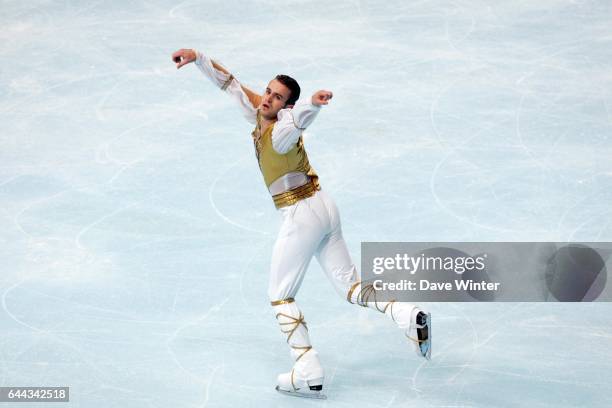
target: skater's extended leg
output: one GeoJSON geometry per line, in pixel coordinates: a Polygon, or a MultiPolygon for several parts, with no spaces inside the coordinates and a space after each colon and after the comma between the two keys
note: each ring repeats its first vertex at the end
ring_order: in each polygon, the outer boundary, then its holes
{"type": "Polygon", "coordinates": [[[359,278],[357,269],[351,258],[345,241],[342,234],[342,229],[338,209],[332,199],[323,191],[319,192],[321,202],[326,210],[330,224],[329,232],[325,236],[317,248],[316,255],[318,261],[326,275],[336,291],[341,297],[345,297],[351,287],[359,278]]]}
{"type": "Polygon", "coordinates": [[[377,299],[377,292],[372,284],[363,284],[358,281],[352,285],[347,294],[347,300],[351,303],[376,310],[383,313],[395,322],[399,328],[403,329],[407,338],[414,343],[416,354],[430,360],[431,356],[431,341],[432,337],[431,326],[431,314],[422,310],[418,307],[414,305],[394,300],[386,301],[381,301],[377,299]]]}
{"type": "Polygon", "coordinates": [[[352,261],[343,237],[339,213],[335,204],[326,194],[320,192],[323,201],[330,215],[331,223],[330,233],[324,238],[317,250],[317,259],[338,293],[352,303],[373,309],[383,313],[395,322],[399,327],[405,331],[407,337],[414,343],[417,354],[429,359],[431,355],[431,316],[414,305],[394,301],[381,301],[377,299],[376,292],[371,284],[362,285],[358,277],[357,269],[352,261]]]}

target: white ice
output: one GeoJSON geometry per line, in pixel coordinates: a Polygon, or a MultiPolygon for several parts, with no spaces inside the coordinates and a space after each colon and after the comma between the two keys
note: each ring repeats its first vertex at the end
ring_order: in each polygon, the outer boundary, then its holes
{"type": "Polygon", "coordinates": [[[307,147],[324,189],[335,198],[342,215],[345,235],[356,263],[360,258],[360,241],[608,241],[612,239],[612,114],[612,4],[608,1],[272,1],[98,1],[2,0],[0,8],[0,386],[71,386],[71,407],[470,407],[609,407],[612,402],[612,305],[604,303],[574,304],[565,303],[429,304],[435,332],[433,361],[419,361],[393,324],[377,313],[352,306],[336,295],[316,263],[312,264],[298,298],[327,372],[325,402],[293,399],[274,392],[275,375],[290,368],[289,354],[266,298],[268,263],[279,221],[255,162],[250,131],[236,107],[191,65],[177,71],[169,56],[177,48],[198,48],[223,62],[244,83],[260,90],[275,73],[287,73],[300,80],[304,97],[323,87],[336,95],[308,131],[307,147]]]}

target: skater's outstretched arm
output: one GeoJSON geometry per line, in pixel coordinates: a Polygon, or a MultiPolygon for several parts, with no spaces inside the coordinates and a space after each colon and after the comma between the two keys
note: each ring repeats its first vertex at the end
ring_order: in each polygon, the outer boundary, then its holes
{"type": "Polygon", "coordinates": [[[261,101],[261,96],[244,86],[224,67],[220,64],[194,49],[180,49],[172,54],[172,58],[176,65],[177,69],[192,62],[217,86],[224,91],[228,92],[238,102],[242,109],[244,115],[247,120],[255,125],[257,109],[261,101]]]}
{"type": "Polygon", "coordinates": [[[322,105],[327,105],[333,96],[332,91],[321,90],[313,94],[309,102],[304,102],[296,104],[292,109],[282,109],[278,114],[278,120],[272,132],[272,143],[275,150],[281,154],[285,154],[297,144],[302,133],[314,120],[318,113],[322,105]]]}

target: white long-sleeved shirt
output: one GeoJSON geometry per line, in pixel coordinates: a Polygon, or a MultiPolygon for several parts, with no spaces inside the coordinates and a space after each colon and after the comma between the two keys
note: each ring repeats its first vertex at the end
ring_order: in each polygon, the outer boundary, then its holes
{"type": "MultiPolygon", "coordinates": [[[[297,143],[303,131],[313,122],[321,107],[311,103],[299,102],[293,108],[281,109],[277,115],[277,121],[274,126],[271,137],[274,149],[280,154],[284,154],[291,150],[297,143]]],[[[246,120],[255,125],[257,121],[257,109],[252,105],[238,80],[233,76],[220,71],[214,68],[212,60],[200,52],[196,51],[197,58],[195,63],[201,72],[218,87],[230,94],[233,99],[237,101],[246,120]]]]}

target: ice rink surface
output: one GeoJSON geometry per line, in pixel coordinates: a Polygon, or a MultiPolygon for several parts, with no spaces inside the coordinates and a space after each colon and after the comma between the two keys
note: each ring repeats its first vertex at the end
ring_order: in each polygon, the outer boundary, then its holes
{"type": "Polygon", "coordinates": [[[429,304],[435,332],[433,361],[420,361],[392,323],[377,313],[350,305],[336,294],[314,261],[297,296],[326,369],[327,401],[309,401],[279,395],[273,390],[277,374],[290,369],[291,361],[266,296],[269,259],[279,221],[254,159],[250,125],[243,121],[238,109],[191,65],[177,71],[169,56],[175,49],[195,47],[223,62],[242,82],[260,91],[277,72],[297,77],[306,97],[324,87],[336,95],[307,132],[306,145],[323,187],[336,201],[342,214],[345,237],[358,264],[361,241],[603,241],[612,240],[612,30],[612,3],[605,1],[297,1],[211,2],[189,1],[1,1],[0,6],[0,366],[0,386],[71,386],[71,407],[439,407],[612,407],[612,305],[559,303],[429,304]]]}

